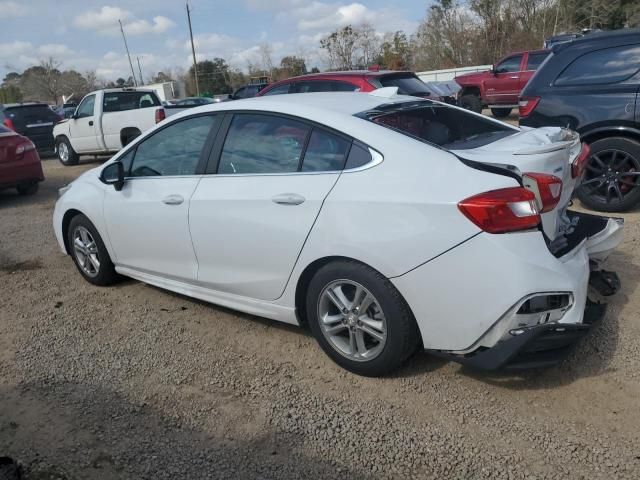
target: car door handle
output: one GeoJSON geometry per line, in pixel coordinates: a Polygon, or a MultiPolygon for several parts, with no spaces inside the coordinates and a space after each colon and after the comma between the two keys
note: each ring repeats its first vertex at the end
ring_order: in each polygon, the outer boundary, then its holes
{"type": "Polygon", "coordinates": [[[272,201],[277,204],[284,205],[298,205],[302,204],[306,199],[302,196],[294,193],[286,193],[280,194],[272,197],[272,201]]]}
{"type": "Polygon", "coordinates": [[[92,120],[88,122],[89,126],[93,126],[94,122],[92,120]]]}
{"type": "Polygon", "coordinates": [[[183,203],[184,199],[181,195],[173,194],[169,195],[162,199],[162,202],[168,205],[179,205],[183,203]]]}

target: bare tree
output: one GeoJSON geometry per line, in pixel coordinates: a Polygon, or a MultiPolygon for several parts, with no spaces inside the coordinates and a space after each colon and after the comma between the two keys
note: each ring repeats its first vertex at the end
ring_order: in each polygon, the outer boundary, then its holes
{"type": "Polygon", "coordinates": [[[353,70],[357,62],[356,55],[359,45],[361,35],[359,30],[349,25],[333,32],[320,41],[320,46],[326,53],[328,57],[328,62],[331,69],[348,70],[353,70]]]}
{"type": "Polygon", "coordinates": [[[267,75],[271,77],[273,76],[273,69],[274,69],[272,57],[273,49],[270,44],[265,42],[261,44],[259,50],[261,58],[263,68],[267,75]]]}

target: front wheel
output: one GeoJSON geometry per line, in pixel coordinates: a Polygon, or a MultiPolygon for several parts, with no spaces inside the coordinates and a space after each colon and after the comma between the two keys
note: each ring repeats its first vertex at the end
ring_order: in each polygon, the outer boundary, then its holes
{"type": "Polygon", "coordinates": [[[621,212],[631,209],[640,202],[640,142],[625,137],[611,137],[598,140],[590,144],[592,154],[587,164],[583,180],[577,191],[577,196],[584,205],[594,210],[608,212],[621,212]]]}
{"type": "Polygon", "coordinates": [[[479,96],[472,94],[463,95],[460,99],[460,105],[461,107],[472,111],[476,113],[482,113],[482,102],[479,96]]]}
{"type": "Polygon", "coordinates": [[[339,365],[354,373],[367,376],[380,376],[400,366],[416,350],[419,336],[417,326],[409,307],[391,282],[375,270],[354,261],[337,261],[322,267],[315,275],[310,283],[306,298],[307,316],[312,333],[326,354],[339,365]]]}
{"type": "Polygon", "coordinates": [[[67,233],[67,238],[70,252],[76,266],[81,274],[86,280],[95,285],[104,286],[112,284],[118,279],[118,275],[102,240],[96,229],[86,216],[80,214],[72,218],[67,233]]]}
{"type": "Polygon", "coordinates": [[[56,141],[56,148],[57,156],[59,160],[63,165],[67,166],[76,165],[79,161],[79,157],[72,147],[69,141],[66,137],[59,137],[56,141]]]}
{"type": "Polygon", "coordinates": [[[491,108],[492,115],[496,118],[504,118],[508,117],[511,113],[512,112],[512,108],[491,108]]]}

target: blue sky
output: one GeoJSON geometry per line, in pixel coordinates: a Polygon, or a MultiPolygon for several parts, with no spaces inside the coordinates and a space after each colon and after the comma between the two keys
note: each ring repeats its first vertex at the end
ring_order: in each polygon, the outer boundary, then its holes
{"type": "MultiPolygon", "coordinates": [[[[188,68],[191,60],[184,0],[101,1],[85,0],[0,0],[0,78],[13,69],[19,71],[51,55],[62,62],[62,68],[74,68],[80,71],[95,70],[100,78],[111,79],[130,74],[118,25],[118,18],[123,21],[132,57],[140,57],[144,77],[161,70],[188,68]]],[[[319,38],[341,26],[368,22],[380,33],[402,29],[412,34],[426,11],[429,0],[362,0],[355,2],[332,0],[234,0],[191,0],[192,24],[199,59],[220,56],[237,68],[246,69],[248,63],[261,64],[260,45],[267,43],[272,47],[274,63],[287,54],[305,55],[310,67],[317,64],[322,68],[322,60],[318,53],[319,38]]]]}

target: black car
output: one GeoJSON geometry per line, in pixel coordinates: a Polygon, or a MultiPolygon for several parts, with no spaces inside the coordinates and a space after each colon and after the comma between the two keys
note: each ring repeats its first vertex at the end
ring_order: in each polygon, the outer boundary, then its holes
{"type": "Polygon", "coordinates": [[[583,204],[595,210],[615,212],[627,210],[640,202],[640,102],[638,98],[640,86],[640,30],[628,30],[594,33],[582,38],[555,46],[551,54],[534,75],[521,93],[520,102],[520,125],[533,127],[552,126],[568,127],[579,132],[583,141],[590,145],[592,154],[587,165],[583,182],[577,193],[583,204]]]}
{"type": "Polygon", "coordinates": [[[255,97],[258,93],[268,85],[268,83],[257,83],[255,84],[250,84],[240,87],[233,92],[229,97],[230,100],[236,100],[255,97]]]}
{"type": "Polygon", "coordinates": [[[53,135],[53,128],[56,123],[61,120],[61,116],[55,113],[47,104],[31,102],[32,103],[22,103],[6,104],[0,105],[0,123],[22,135],[27,137],[33,142],[40,153],[52,153],[55,147],[53,135]]]}

